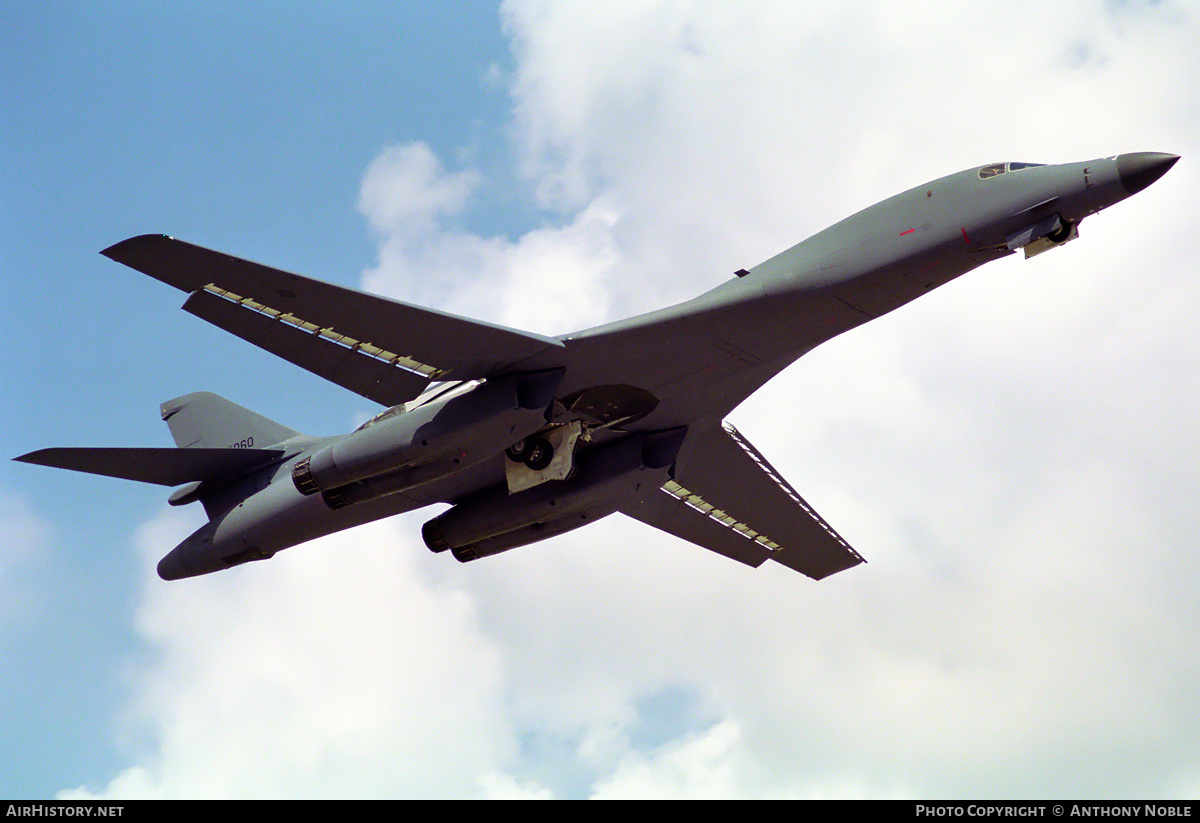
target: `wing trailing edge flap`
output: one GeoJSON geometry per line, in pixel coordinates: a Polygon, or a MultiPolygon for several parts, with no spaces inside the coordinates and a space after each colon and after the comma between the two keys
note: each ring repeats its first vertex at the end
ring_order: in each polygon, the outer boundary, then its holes
{"type": "Polygon", "coordinates": [[[416,396],[428,381],[483,378],[507,371],[557,368],[565,361],[562,341],[436,311],[285,272],[161,235],[143,235],[125,240],[101,252],[107,257],[191,294],[184,309],[238,336],[361,395],[390,406],[416,396]]]}
{"type": "Polygon", "coordinates": [[[278,459],[285,453],[281,450],[268,449],[197,448],[50,448],[36,451],[14,459],[21,462],[108,476],[165,486],[177,486],[187,483],[237,476],[278,459]]]}
{"type": "Polygon", "coordinates": [[[182,308],[236,336],[361,396],[386,406],[393,406],[417,396],[429,382],[430,377],[365,353],[358,347],[349,346],[285,321],[220,296],[206,288],[191,293],[182,308]]]}
{"type": "Polygon", "coordinates": [[[770,559],[818,580],[864,562],[863,558],[840,537],[795,491],[750,443],[727,423],[722,427],[699,433],[697,440],[686,447],[676,466],[675,478],[644,503],[622,510],[625,514],[710,550],[755,567],[770,559]]]}

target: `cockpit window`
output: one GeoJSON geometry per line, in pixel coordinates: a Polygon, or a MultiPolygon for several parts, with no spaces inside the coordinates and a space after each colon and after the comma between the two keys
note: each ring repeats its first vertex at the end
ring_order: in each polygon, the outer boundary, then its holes
{"type": "Polygon", "coordinates": [[[431,383],[427,389],[414,399],[387,409],[371,418],[357,428],[356,431],[366,429],[394,416],[408,412],[439,399],[444,400],[456,395],[466,393],[483,381],[477,380],[451,381],[431,383]]]}
{"type": "Polygon", "coordinates": [[[392,407],[374,416],[358,427],[356,431],[364,430],[384,420],[404,412],[405,408],[405,403],[392,407]]]}
{"type": "Polygon", "coordinates": [[[997,163],[988,165],[979,169],[978,174],[981,179],[987,179],[998,175],[1003,174],[1007,171],[1015,171],[1030,168],[1043,166],[1046,164],[1022,162],[1010,162],[1008,163],[997,163]]]}

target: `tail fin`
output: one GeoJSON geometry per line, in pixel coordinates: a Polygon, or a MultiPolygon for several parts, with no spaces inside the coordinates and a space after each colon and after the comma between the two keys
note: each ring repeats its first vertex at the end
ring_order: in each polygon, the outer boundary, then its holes
{"type": "Polygon", "coordinates": [[[210,392],[195,392],[161,404],[161,414],[179,448],[204,448],[265,449],[300,435],[293,430],[210,392]]]}
{"type": "MultiPolygon", "coordinates": [[[[188,454],[194,451],[218,450],[231,457],[243,452],[271,457],[261,463],[268,465],[276,462],[285,453],[276,447],[283,442],[302,436],[296,431],[210,392],[196,392],[162,403],[161,416],[168,426],[180,454],[188,454]]],[[[203,479],[176,490],[168,502],[181,506],[199,499],[211,519],[234,507],[267,483],[258,471],[251,470],[203,479]]]]}

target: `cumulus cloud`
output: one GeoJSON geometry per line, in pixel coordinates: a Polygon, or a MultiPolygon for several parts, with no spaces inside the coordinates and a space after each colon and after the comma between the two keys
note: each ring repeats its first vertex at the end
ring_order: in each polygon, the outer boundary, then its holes
{"type": "Polygon", "coordinates": [[[479,175],[471,170],[448,172],[423,142],[387,148],[368,168],[361,189],[359,209],[380,232],[380,265],[365,275],[363,284],[372,290],[449,309],[483,319],[552,334],[596,324],[608,316],[605,276],[619,260],[613,235],[619,212],[600,200],[587,204],[563,227],[533,229],[515,241],[481,237],[455,228],[443,220],[461,210],[479,175]]]}
{"type": "Polygon", "coordinates": [[[437,231],[439,218],[459,214],[464,208],[471,193],[479,183],[479,175],[471,170],[447,173],[429,147],[419,142],[386,149],[372,161],[366,172],[360,193],[359,209],[377,231],[386,236],[401,236],[414,241],[424,238],[437,231]]]}
{"type": "Polygon", "coordinates": [[[596,799],[648,798],[715,799],[735,797],[740,794],[740,785],[731,762],[739,742],[738,728],[732,722],[726,721],[700,734],[691,734],[649,755],[634,751],[626,754],[612,774],[601,781],[592,796],[596,799]]]}
{"type": "MultiPolygon", "coordinates": [[[[148,576],[139,627],[154,654],[137,667],[130,768],[107,792],[163,795],[778,796],[1156,796],[1184,792],[1199,781],[1197,557],[1194,317],[1200,309],[1187,197],[1197,181],[1185,160],[1156,187],[1083,224],[1081,241],[1036,259],[998,262],[816,351],[737,410],[734,421],[871,563],[816,585],[782,568],[747,569],[617,517],[558,539],[462,567],[419,546],[419,515],[334,536],[238,571],[165,587],[148,576]]],[[[795,4],[626,4],[621,7],[508,2],[503,17],[514,50],[512,147],[532,192],[559,219],[511,239],[476,235],[459,225],[481,173],[449,170],[420,142],[386,149],[365,173],[359,208],[379,233],[379,262],[363,283],[400,298],[544,333],[563,332],[693,295],[855,210],[923,180],[994,159],[1066,161],[1141,149],[1197,154],[1200,130],[1179,112],[1194,111],[1200,29],[1182,4],[933,4],[918,11],[868,2],[815,11],[795,4]]],[[[148,529],[175,529],[173,514],[148,529]]]]}
{"type": "Polygon", "coordinates": [[[0,542],[5,548],[0,554],[0,625],[6,630],[32,608],[37,597],[23,579],[23,574],[31,565],[44,557],[49,536],[49,527],[21,495],[0,490],[0,542]]]}
{"type": "Polygon", "coordinates": [[[131,671],[138,695],[125,718],[126,746],[138,764],[118,775],[102,793],[107,796],[206,797],[472,796],[503,786],[505,763],[517,746],[500,706],[503,661],[494,643],[481,631],[472,600],[454,585],[436,585],[422,578],[411,529],[387,521],[321,540],[280,556],[266,568],[166,585],[152,576],[162,549],[182,539],[194,526],[185,515],[170,511],[143,527],[137,538],[144,562],[146,596],[136,626],[149,645],[149,656],[131,671]],[[469,767],[461,760],[464,752],[473,753],[469,767]]]}

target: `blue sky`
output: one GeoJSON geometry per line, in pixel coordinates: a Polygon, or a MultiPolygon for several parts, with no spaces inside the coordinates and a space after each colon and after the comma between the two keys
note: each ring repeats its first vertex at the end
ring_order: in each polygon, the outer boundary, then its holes
{"type": "MultiPolygon", "coordinates": [[[[10,286],[0,308],[13,333],[4,360],[4,440],[14,454],[49,442],[169,444],[156,403],[191,390],[195,379],[313,431],[337,431],[355,400],[312,381],[288,393],[274,363],[218,338],[196,342],[178,321],[177,300],[99,256],[99,250],[133,233],[164,232],[214,245],[236,240],[245,255],[296,267],[317,266],[326,278],[354,283],[375,254],[370,228],[355,211],[359,180],[372,158],[388,144],[419,138],[449,155],[474,148],[482,159],[504,142],[498,123],[507,103],[503,88],[483,82],[487,69],[508,59],[493,4],[458,5],[452,15],[380,2],[329,13],[314,5],[108,4],[14,5],[4,9],[3,223],[10,286]],[[270,368],[280,384],[244,393],[270,368]]],[[[119,536],[159,505],[159,490],[122,484],[87,487],[5,463],[0,485],[44,501],[54,550],[4,568],[34,602],[4,633],[6,694],[18,696],[19,711],[5,713],[6,738],[29,741],[3,750],[4,794],[46,796],[62,781],[100,780],[110,767],[111,707],[120,690],[117,660],[136,651],[130,625],[136,579],[119,536]]],[[[510,210],[489,219],[505,232],[515,217],[510,210]]]]}
{"type": "Polygon", "coordinates": [[[339,535],[224,574],[169,585],[152,576],[155,561],[196,525],[197,512],[166,509],[162,489],[0,462],[1,794],[48,797],[63,791],[110,796],[1194,796],[1200,788],[1197,633],[1197,340],[1192,157],[1200,156],[1200,23],[1188,2],[931,5],[913,13],[869,1],[821,11],[765,1],[744,14],[717,4],[430,4],[70,5],[3,9],[0,237],[9,256],[0,314],[8,330],[0,434],[10,457],[50,445],[168,445],[160,401],[207,389],[311,434],[342,432],[377,409],[179,311],[182,295],[101,257],[97,251],[130,235],[156,231],[291,270],[542,333],[560,333],[687,298],[862,207],[930,178],[999,159],[1063,162],[1129,151],[1174,151],[1185,158],[1158,185],[1082,225],[1080,242],[1032,261],[1001,261],[811,354],[734,413],[733,421],[871,563],[825,582],[739,566],[619,520],[464,567],[420,545],[421,513],[339,535]],[[995,21],[1037,20],[1018,31],[995,21]]]}

